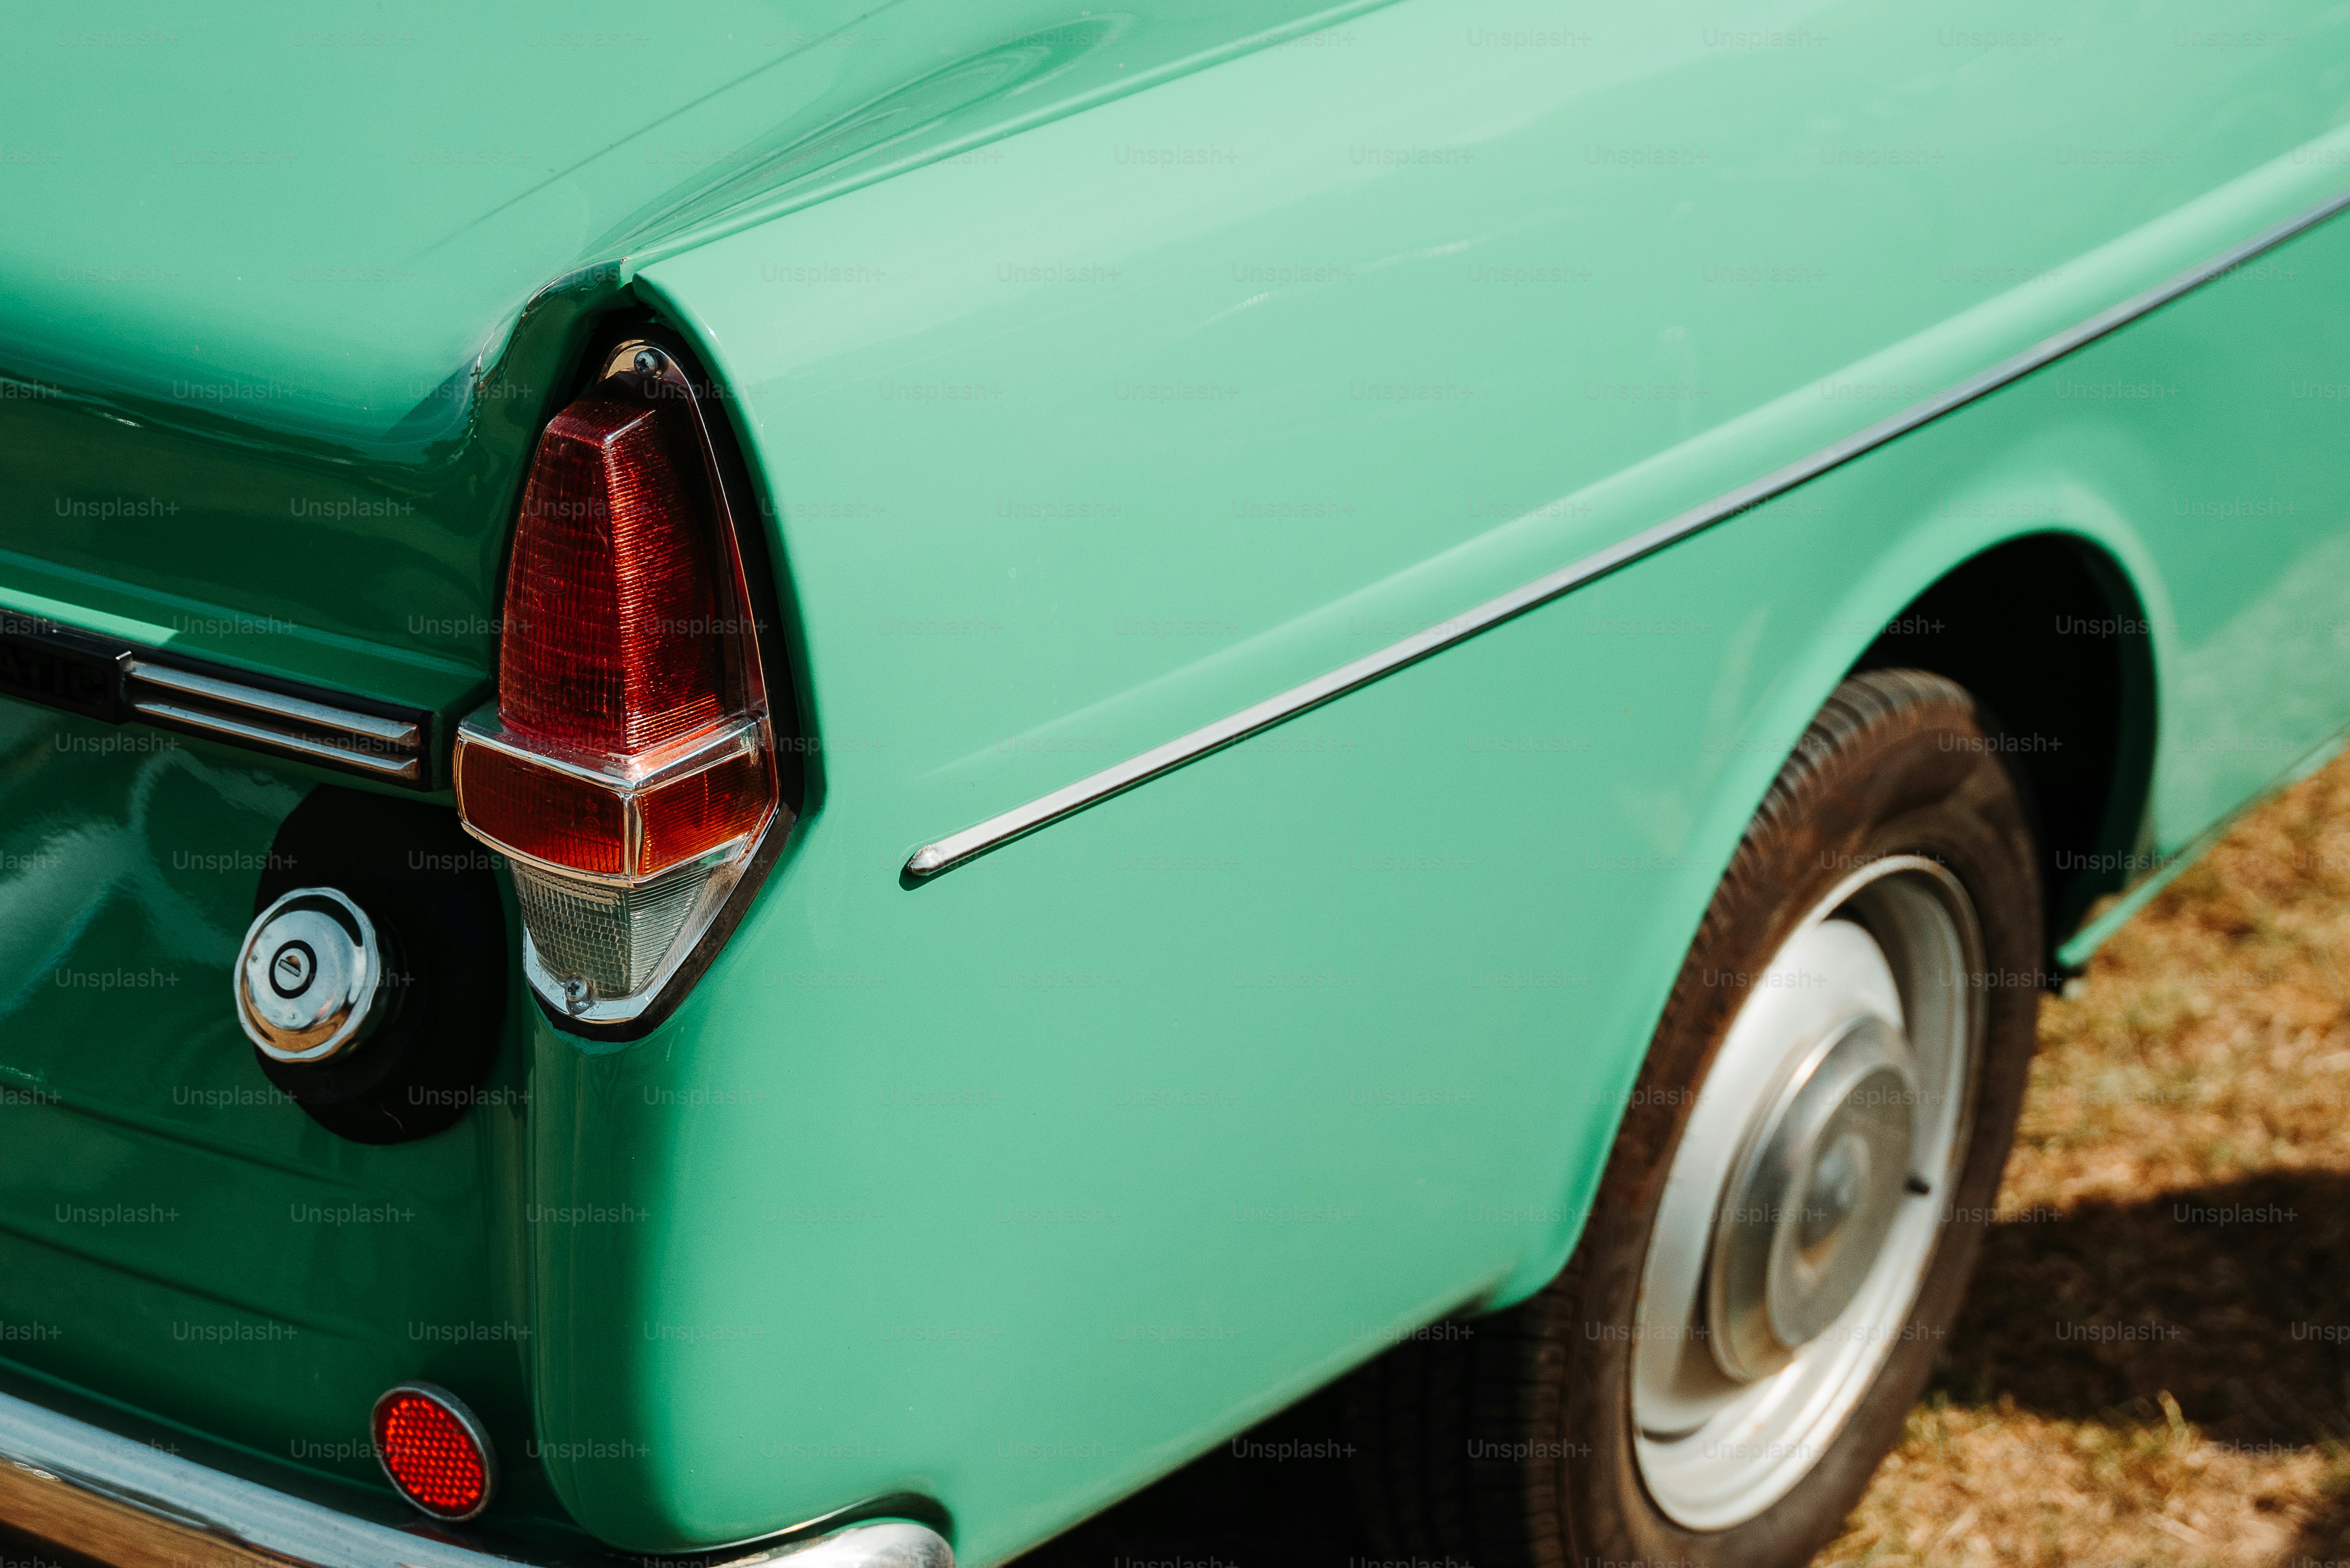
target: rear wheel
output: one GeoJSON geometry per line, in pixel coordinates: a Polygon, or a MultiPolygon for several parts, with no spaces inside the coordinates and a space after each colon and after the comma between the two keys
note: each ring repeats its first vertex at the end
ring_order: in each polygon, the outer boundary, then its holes
{"type": "Polygon", "coordinates": [[[1355,1379],[1358,1497],[1374,1537],[1397,1553],[1453,1556],[1484,1568],[1599,1561],[1678,1562],[1743,1568],[1799,1564],[1834,1535],[1898,1432],[1960,1301],[2011,1141],[2033,1042],[2041,908],[2027,813],[1987,722],[1961,687],[1923,671],[1874,671],[1846,680],[1814,721],[1754,817],[1717,890],[1662,1014],[1575,1255],[1555,1282],[1524,1303],[1467,1325],[1462,1339],[1408,1345],[1355,1379]]]}

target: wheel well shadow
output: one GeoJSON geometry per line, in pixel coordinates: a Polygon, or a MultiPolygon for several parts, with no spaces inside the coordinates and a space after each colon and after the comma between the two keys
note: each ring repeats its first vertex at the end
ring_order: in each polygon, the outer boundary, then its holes
{"type": "Polygon", "coordinates": [[[2002,754],[2021,781],[2040,841],[2045,939],[2052,953],[2102,897],[2123,888],[2144,830],[2155,733],[2155,673],[2144,608],[2126,573],[2109,555],[2077,536],[2049,534],[2013,540],[1963,562],[1911,601],[1866,649],[1853,669],[1918,668],[1953,679],[1977,696],[2008,748],[2002,754]]]}

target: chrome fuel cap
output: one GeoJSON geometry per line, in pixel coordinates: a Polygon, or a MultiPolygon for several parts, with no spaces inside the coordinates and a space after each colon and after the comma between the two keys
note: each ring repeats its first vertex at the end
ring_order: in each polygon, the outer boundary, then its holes
{"type": "Polygon", "coordinates": [[[291,890],[263,909],[247,930],[234,978],[237,1014],[244,1033],[264,1054],[281,1063],[317,1063],[345,1054],[366,1039],[388,1011],[391,995],[384,940],[360,906],[335,888],[311,888],[291,890]]]}

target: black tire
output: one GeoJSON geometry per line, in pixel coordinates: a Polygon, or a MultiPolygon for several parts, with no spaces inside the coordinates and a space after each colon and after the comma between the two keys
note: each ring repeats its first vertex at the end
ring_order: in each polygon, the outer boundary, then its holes
{"type": "Polygon", "coordinates": [[[2034,1042],[2043,935],[2037,864],[2026,801],[2002,758],[1995,728],[1962,687],[1925,671],[1876,670],[1846,679],[1815,718],[1756,814],[1711,901],[1664,1010],[1575,1254],[1553,1282],[1523,1303],[1403,1346],[1357,1373],[1349,1385],[1358,1514],[1379,1551],[1489,1568],[1576,1568],[1596,1562],[1782,1568],[1803,1563],[1835,1534],[1903,1427],[1961,1302],[2013,1135],[2034,1042]],[[1648,1493],[1634,1449],[1627,1340],[1652,1226],[1685,1122],[1743,995],[1700,977],[1759,972],[1804,916],[1862,857],[1926,855],[1954,874],[1974,903],[1984,941],[1983,1034],[1970,1137],[1909,1322],[1851,1417],[1794,1489],[1752,1519],[1723,1531],[1692,1532],[1668,1517],[1648,1493]]]}

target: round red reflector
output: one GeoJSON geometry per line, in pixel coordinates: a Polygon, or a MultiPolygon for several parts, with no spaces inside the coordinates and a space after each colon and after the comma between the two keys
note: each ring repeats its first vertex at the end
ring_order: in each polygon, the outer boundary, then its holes
{"type": "Polygon", "coordinates": [[[452,1394],[430,1384],[410,1383],[388,1390],[373,1407],[372,1430],[378,1456],[392,1483],[418,1509],[436,1518],[453,1521],[473,1518],[488,1504],[494,1481],[494,1460],[485,1432],[469,1409],[452,1394]]]}

